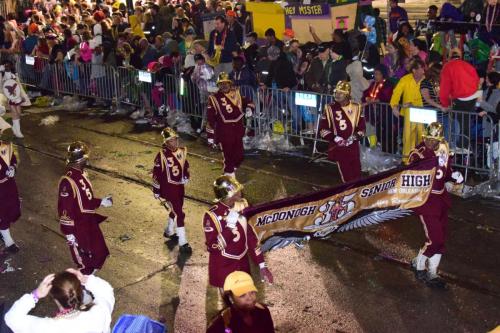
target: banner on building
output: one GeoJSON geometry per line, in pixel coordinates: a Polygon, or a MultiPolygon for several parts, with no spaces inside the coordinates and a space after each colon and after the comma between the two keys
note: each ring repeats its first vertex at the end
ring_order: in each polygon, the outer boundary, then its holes
{"type": "Polygon", "coordinates": [[[253,226],[261,243],[263,251],[285,246],[293,242],[297,243],[309,237],[322,238],[334,232],[340,232],[380,223],[384,221],[396,219],[411,214],[411,209],[421,206],[426,202],[432,187],[437,159],[428,159],[414,165],[393,170],[365,178],[359,181],[320,191],[309,194],[278,200],[247,208],[243,212],[249,224],[253,226]]]}

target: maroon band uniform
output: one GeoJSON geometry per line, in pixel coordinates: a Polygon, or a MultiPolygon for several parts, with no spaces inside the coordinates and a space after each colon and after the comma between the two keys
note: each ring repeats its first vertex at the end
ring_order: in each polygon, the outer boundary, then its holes
{"type": "Polygon", "coordinates": [[[109,253],[104,237],[100,229],[99,224],[107,218],[94,212],[101,204],[101,199],[95,198],[91,184],[85,174],[81,170],[74,168],[69,168],[65,176],[61,178],[59,185],[58,211],[61,231],[66,235],[74,235],[76,240],[75,244],[68,242],[71,254],[75,263],[83,274],[91,274],[96,269],[100,269],[103,265],[109,253]]]}
{"type": "Polygon", "coordinates": [[[17,170],[17,161],[12,144],[6,144],[4,143],[0,145],[0,230],[4,230],[9,229],[10,225],[17,221],[21,215],[20,201],[16,182],[14,177],[8,177],[6,173],[10,166],[17,170]]]}
{"type": "Polygon", "coordinates": [[[185,215],[183,211],[184,194],[185,194],[184,184],[189,177],[189,164],[187,160],[187,147],[178,148],[174,151],[165,146],[163,146],[161,151],[157,154],[154,161],[153,176],[153,192],[170,203],[172,207],[169,217],[175,220],[177,227],[184,227],[185,215]]]}
{"type": "Polygon", "coordinates": [[[207,118],[208,122],[206,130],[207,134],[209,140],[213,139],[215,144],[220,144],[224,159],[224,173],[233,173],[240,165],[244,158],[243,137],[245,133],[244,120],[244,112],[248,107],[254,111],[255,106],[247,97],[241,96],[240,92],[236,90],[232,90],[228,93],[218,92],[209,96],[207,110],[207,118]]]}
{"type": "Polygon", "coordinates": [[[243,271],[250,274],[249,256],[255,264],[259,265],[264,262],[264,257],[258,248],[258,240],[255,231],[251,225],[246,223],[237,223],[237,229],[231,229],[227,227],[226,218],[230,211],[230,208],[222,202],[218,202],[205,213],[203,220],[207,249],[209,253],[209,282],[212,286],[223,288],[226,276],[235,271],[243,271]]]}
{"type": "Polygon", "coordinates": [[[341,146],[333,140],[338,136],[345,140],[359,132],[365,132],[365,120],[362,112],[362,108],[360,104],[350,102],[347,106],[343,107],[337,101],[327,105],[320,121],[319,129],[321,138],[329,142],[328,157],[329,160],[337,162],[341,176],[343,182],[347,182],[361,178],[361,167],[359,141],[354,141],[350,146],[341,146]]]}
{"type": "Polygon", "coordinates": [[[445,249],[445,242],[447,234],[448,222],[448,210],[451,206],[451,200],[445,186],[445,183],[452,180],[451,158],[449,157],[447,144],[441,143],[437,152],[426,147],[424,143],[421,143],[411,151],[409,157],[410,163],[414,163],[424,159],[436,158],[436,173],[431,192],[426,203],[418,208],[413,208],[414,212],[418,214],[423,226],[427,240],[422,250],[424,256],[431,257],[435,254],[443,254],[445,249]],[[437,157],[439,151],[446,152],[441,166],[437,157]]]}
{"type": "Polygon", "coordinates": [[[225,329],[230,329],[230,332],[247,333],[252,333],[256,332],[263,333],[273,333],[275,332],[272,318],[268,307],[260,303],[256,303],[255,307],[248,313],[252,319],[250,324],[246,322],[241,314],[241,312],[231,307],[224,309],[210,324],[207,329],[206,333],[213,333],[226,332],[225,329]]]}

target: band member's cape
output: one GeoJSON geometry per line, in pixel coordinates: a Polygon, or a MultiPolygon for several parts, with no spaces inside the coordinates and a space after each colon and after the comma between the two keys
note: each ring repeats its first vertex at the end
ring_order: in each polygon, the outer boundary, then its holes
{"type": "Polygon", "coordinates": [[[422,205],[426,202],[431,190],[438,158],[433,158],[408,166],[394,169],[359,180],[309,194],[273,201],[250,207],[244,210],[243,214],[254,228],[260,241],[262,252],[286,246],[293,243],[298,244],[309,237],[318,238],[323,238],[335,232],[341,232],[372,225],[406,216],[412,213],[411,209],[422,205]]]}

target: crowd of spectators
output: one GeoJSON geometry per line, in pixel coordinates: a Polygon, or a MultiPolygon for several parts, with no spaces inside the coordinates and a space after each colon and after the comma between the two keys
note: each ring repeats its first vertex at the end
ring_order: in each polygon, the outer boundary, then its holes
{"type": "MultiPolygon", "coordinates": [[[[202,103],[214,89],[217,76],[220,72],[227,72],[236,85],[252,88],[276,88],[285,91],[302,90],[331,95],[338,81],[347,80],[351,83],[353,101],[367,103],[411,104],[415,106],[426,106],[438,109],[442,120],[446,121],[446,114],[449,109],[474,112],[498,119],[498,81],[494,58],[497,51],[496,44],[500,35],[500,9],[495,0],[490,0],[480,6],[474,1],[465,1],[459,9],[446,2],[441,9],[432,4],[428,9],[428,19],[410,23],[405,9],[395,0],[391,0],[387,22],[380,17],[380,11],[369,6],[361,11],[360,26],[350,31],[335,28],[330,41],[320,40],[313,25],[310,26],[311,41],[296,40],[294,30],[276,31],[269,27],[262,37],[253,31],[251,13],[247,12],[244,3],[214,0],[176,1],[172,0],[136,1],[132,10],[119,0],[93,1],[63,1],[35,0],[32,8],[28,8],[18,15],[10,14],[0,20],[4,28],[0,36],[0,53],[4,59],[18,53],[35,56],[35,70],[43,71],[44,57],[50,63],[90,64],[146,70],[162,75],[182,76],[196,91],[202,103]],[[206,14],[215,17],[213,31],[204,31],[203,18],[206,14]],[[404,76],[414,75],[415,64],[421,64],[422,77],[413,77],[413,82],[404,76]],[[409,93],[409,82],[416,92],[409,93]]],[[[91,78],[100,78],[106,75],[104,71],[92,70],[91,78]]],[[[404,116],[406,110],[394,108],[394,117],[404,116]]],[[[457,124],[445,123],[446,130],[467,124],[457,124]]],[[[295,127],[311,127],[304,118],[304,123],[295,127]]],[[[293,115],[294,123],[301,115],[293,115]]]]}

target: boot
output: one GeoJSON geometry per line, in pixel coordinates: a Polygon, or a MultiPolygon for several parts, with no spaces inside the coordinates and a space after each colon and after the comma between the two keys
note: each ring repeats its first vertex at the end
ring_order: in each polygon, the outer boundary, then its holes
{"type": "Polygon", "coordinates": [[[427,274],[426,273],[426,263],[428,259],[428,257],[419,252],[419,253],[416,258],[412,259],[411,266],[412,270],[414,273],[417,280],[424,282],[426,281],[427,274]]]}
{"type": "Polygon", "coordinates": [[[20,123],[20,119],[13,119],[13,123],[12,130],[15,137],[20,138],[24,138],[24,137],[21,131],[20,123]]]}
{"type": "Polygon", "coordinates": [[[188,242],[187,241],[185,230],[185,227],[178,227],[177,230],[177,234],[179,238],[179,252],[183,254],[188,254],[188,255],[192,254],[192,249],[188,242]]]}
{"type": "Polygon", "coordinates": [[[173,239],[178,240],[178,238],[174,231],[175,223],[174,218],[173,220],[170,216],[168,219],[167,226],[165,229],[163,236],[168,239],[173,239]]]}
{"type": "Polygon", "coordinates": [[[429,268],[427,276],[426,285],[432,288],[441,289],[446,289],[446,282],[437,274],[437,270],[441,259],[442,254],[434,254],[433,256],[429,258],[429,268]]]}

